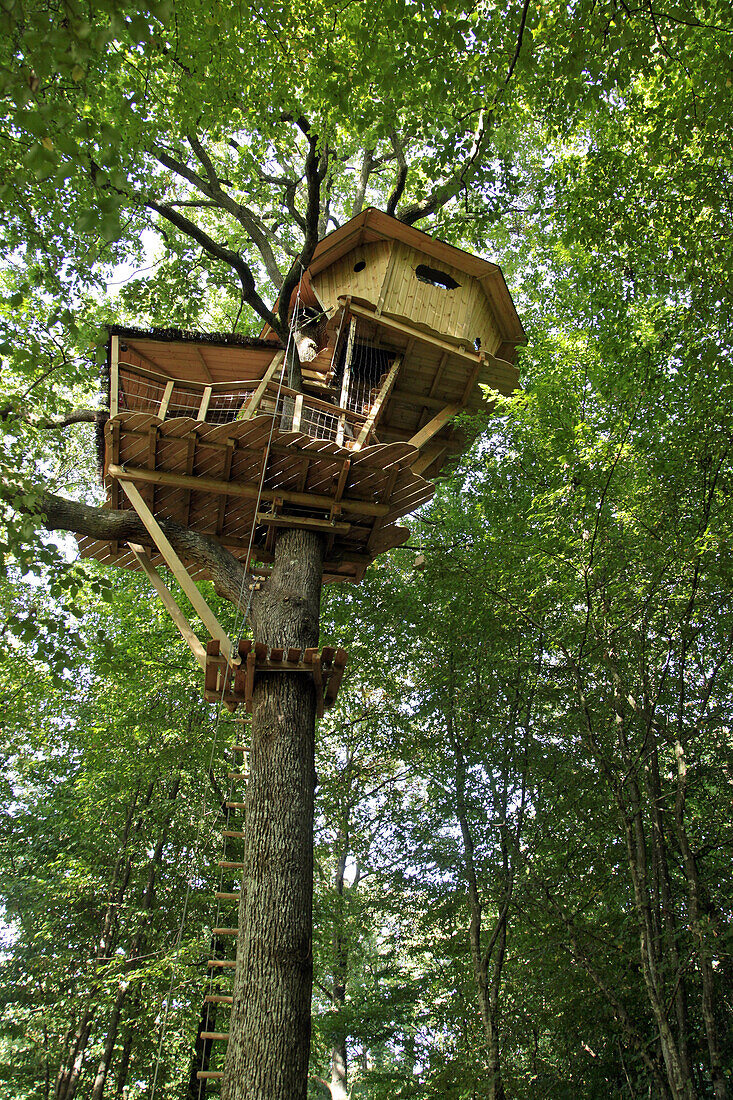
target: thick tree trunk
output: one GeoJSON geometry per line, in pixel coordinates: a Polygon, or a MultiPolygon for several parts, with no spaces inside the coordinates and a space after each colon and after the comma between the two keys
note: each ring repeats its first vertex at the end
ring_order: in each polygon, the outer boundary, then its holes
{"type": "MultiPolygon", "coordinates": [[[[224,1100],[304,1100],[307,1094],[312,976],[313,809],[315,782],[314,754],[316,703],[312,677],[299,673],[261,674],[254,688],[251,734],[250,773],[246,797],[244,871],[239,917],[238,948],[230,1031],[221,1095],[224,1100]]],[[[255,639],[271,646],[314,647],[318,641],[323,549],[321,537],[310,532],[285,530],[277,540],[272,573],[253,603],[252,617],[255,639]]]]}

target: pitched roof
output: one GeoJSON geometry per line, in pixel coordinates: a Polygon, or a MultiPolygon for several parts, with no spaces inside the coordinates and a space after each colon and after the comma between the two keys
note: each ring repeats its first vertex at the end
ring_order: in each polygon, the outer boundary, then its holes
{"type": "Polygon", "coordinates": [[[438,261],[455,267],[478,280],[490,301],[504,338],[515,344],[526,343],[526,336],[502,272],[499,266],[431,236],[372,207],[369,207],[321,240],[317,246],[308,268],[308,273],[313,276],[359,245],[384,240],[398,240],[438,261]]]}

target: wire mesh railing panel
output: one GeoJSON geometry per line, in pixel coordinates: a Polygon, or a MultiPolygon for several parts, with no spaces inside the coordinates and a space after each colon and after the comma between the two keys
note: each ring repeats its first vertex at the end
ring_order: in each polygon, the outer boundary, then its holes
{"type": "Polygon", "coordinates": [[[310,407],[304,402],[301,420],[301,431],[312,438],[319,439],[335,440],[337,435],[339,419],[337,415],[328,413],[324,410],[310,407]]]}
{"type": "Polygon", "coordinates": [[[240,417],[248,400],[253,396],[254,390],[239,390],[231,393],[224,393],[218,392],[212,395],[206,415],[206,422],[218,424],[229,423],[240,417]]]}
{"type": "Polygon", "coordinates": [[[139,412],[157,415],[165,390],[165,383],[127,370],[121,370],[119,376],[118,402],[120,412],[139,412]]]}
{"type": "MultiPolygon", "coordinates": [[[[323,401],[301,394],[273,392],[274,386],[263,395],[256,410],[256,416],[275,416],[275,427],[283,431],[292,431],[295,423],[298,431],[312,438],[347,443],[357,438],[364,421],[366,402],[363,391],[369,382],[362,379],[355,387],[348,405],[341,411],[329,411],[323,401]]],[[[138,374],[125,368],[119,375],[119,411],[147,413],[167,420],[179,417],[198,419],[205,400],[205,386],[176,380],[172,387],[170,379],[152,377],[147,373],[138,374]]],[[[250,387],[237,386],[230,391],[219,389],[210,394],[204,417],[206,423],[221,425],[240,420],[255,392],[255,383],[250,387]]]]}
{"type": "Polygon", "coordinates": [[[177,417],[196,417],[202,401],[203,391],[180,386],[176,384],[173,389],[168,407],[166,411],[166,419],[177,417]]]}

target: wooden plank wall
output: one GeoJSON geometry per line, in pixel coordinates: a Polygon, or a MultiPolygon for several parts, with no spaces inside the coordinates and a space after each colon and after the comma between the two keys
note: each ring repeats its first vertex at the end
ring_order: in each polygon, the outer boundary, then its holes
{"type": "Polygon", "coordinates": [[[476,337],[480,337],[482,349],[494,355],[501,341],[488,300],[478,281],[462,272],[459,268],[439,263],[428,255],[414,250],[401,242],[395,242],[394,261],[389,285],[386,289],[382,308],[383,312],[403,319],[415,327],[423,327],[465,343],[466,347],[472,349],[476,337]],[[444,272],[461,285],[451,291],[418,280],[414,270],[421,264],[444,272]]]}
{"type": "Polygon", "coordinates": [[[359,246],[342,257],[335,263],[314,276],[312,282],[313,287],[325,308],[337,308],[339,295],[349,295],[356,299],[361,299],[376,307],[388,267],[392,244],[389,240],[359,246]],[[354,272],[354,265],[361,260],[366,260],[366,267],[361,272],[354,272]]]}

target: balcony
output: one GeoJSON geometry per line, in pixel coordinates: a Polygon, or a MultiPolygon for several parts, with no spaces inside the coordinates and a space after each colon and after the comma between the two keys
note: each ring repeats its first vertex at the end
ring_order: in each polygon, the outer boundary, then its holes
{"type": "MultiPolygon", "coordinates": [[[[175,379],[143,366],[120,359],[112,368],[110,410],[112,415],[135,413],[153,416],[162,421],[185,417],[203,423],[219,425],[252,419],[256,415],[274,416],[275,427],[283,431],[300,432],[314,439],[328,440],[348,448],[355,446],[362,436],[369,417],[369,406],[364,403],[362,412],[284,387],[276,379],[216,382],[207,384],[191,380],[175,379]]],[[[359,444],[363,447],[371,433],[367,427],[367,435],[359,444]]]]}

